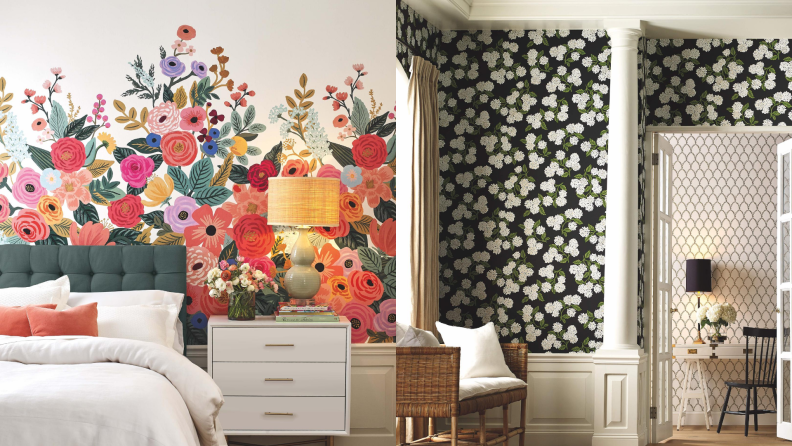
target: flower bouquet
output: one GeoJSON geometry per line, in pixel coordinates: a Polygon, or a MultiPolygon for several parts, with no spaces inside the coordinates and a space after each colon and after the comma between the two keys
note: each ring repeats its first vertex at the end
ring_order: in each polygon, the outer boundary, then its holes
{"type": "Polygon", "coordinates": [[[725,327],[736,321],[736,310],[731,304],[726,303],[722,304],[706,305],[699,308],[697,312],[698,318],[702,326],[712,326],[713,332],[709,337],[712,342],[720,343],[725,341],[726,337],[720,334],[721,327],[725,327]]]}
{"type": "Polygon", "coordinates": [[[255,296],[257,291],[267,289],[277,292],[278,286],[274,280],[262,271],[253,268],[247,263],[243,263],[245,258],[240,256],[235,259],[223,260],[219,262],[219,266],[209,271],[205,283],[209,288],[209,295],[214,298],[228,301],[228,319],[233,320],[253,320],[255,316],[255,296]]]}

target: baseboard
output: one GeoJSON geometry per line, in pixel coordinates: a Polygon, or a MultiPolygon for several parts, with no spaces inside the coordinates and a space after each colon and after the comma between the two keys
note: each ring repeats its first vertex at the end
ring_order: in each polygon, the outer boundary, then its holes
{"type": "MultiPolygon", "coordinates": [[[[683,429],[685,425],[705,426],[704,412],[686,412],[683,421],[683,429]]],[[[777,414],[758,414],[759,426],[776,425],[777,421],[777,414]]],[[[723,425],[744,425],[745,420],[744,416],[726,414],[723,425]]],[[[716,428],[720,417],[720,411],[712,410],[711,424],[716,428]]],[[[679,413],[674,411],[672,420],[673,424],[673,430],[676,430],[676,425],[679,413]]],[[[753,415],[750,418],[750,425],[753,426],[753,415]]]]}

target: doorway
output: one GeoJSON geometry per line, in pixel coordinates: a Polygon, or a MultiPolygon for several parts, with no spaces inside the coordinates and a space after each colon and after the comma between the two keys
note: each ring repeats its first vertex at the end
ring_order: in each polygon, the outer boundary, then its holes
{"type": "MultiPolygon", "coordinates": [[[[743,347],[742,326],[776,328],[776,235],[778,174],[776,145],[790,138],[791,131],[784,128],[653,127],[647,131],[647,176],[646,180],[647,266],[646,271],[647,295],[644,322],[647,331],[646,344],[652,367],[651,403],[657,410],[649,437],[657,442],[677,436],[677,423],[685,433],[704,425],[708,416],[705,400],[710,404],[711,433],[715,433],[726,391],[725,380],[744,379],[744,360],[713,357],[705,345],[680,351],[680,347],[691,345],[698,336],[697,295],[685,291],[685,260],[690,259],[712,259],[712,292],[700,295],[702,306],[730,302],[738,312],[737,321],[722,332],[735,349],[743,347]],[[702,367],[700,375],[693,367],[689,394],[700,390],[701,398],[690,401],[680,423],[688,363],[702,367]],[[684,353],[688,350],[708,355],[695,363],[684,353]]],[[[759,390],[758,408],[776,409],[772,392],[759,390]]],[[[728,405],[732,411],[745,406],[745,391],[733,391],[728,405]]],[[[775,414],[760,417],[759,425],[775,428],[775,414]]],[[[742,424],[744,418],[726,414],[723,425],[742,424]]],[[[705,328],[700,335],[706,340],[709,334],[705,328]]],[[[789,408],[789,394],[787,390],[785,407],[789,408]]]]}

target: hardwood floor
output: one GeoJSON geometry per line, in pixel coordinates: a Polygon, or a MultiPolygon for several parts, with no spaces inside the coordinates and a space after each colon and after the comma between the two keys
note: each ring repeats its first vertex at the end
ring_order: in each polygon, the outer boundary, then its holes
{"type": "Polygon", "coordinates": [[[724,426],[719,435],[716,431],[716,425],[711,431],[707,431],[704,426],[685,426],[682,430],[673,432],[673,437],[659,445],[688,446],[706,446],[711,445],[715,446],[736,444],[756,446],[777,445],[783,444],[790,445],[791,443],[776,437],[776,433],[775,426],[760,426],[758,432],[754,431],[751,424],[748,438],[744,436],[744,426],[724,426]]]}

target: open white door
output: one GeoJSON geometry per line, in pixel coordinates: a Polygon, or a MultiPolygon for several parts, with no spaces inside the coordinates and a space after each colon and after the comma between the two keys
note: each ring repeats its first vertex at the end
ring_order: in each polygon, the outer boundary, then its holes
{"type": "Polygon", "coordinates": [[[792,440],[792,419],[790,415],[790,379],[792,354],[790,350],[790,318],[792,314],[790,310],[790,291],[792,291],[792,242],[792,180],[792,140],[778,144],[778,178],[777,195],[778,199],[777,214],[777,334],[778,341],[777,388],[777,436],[787,440],[792,440]]]}
{"type": "Polygon", "coordinates": [[[651,399],[655,414],[652,420],[652,443],[658,443],[672,437],[672,401],[671,397],[672,337],[671,310],[672,274],[671,253],[672,223],[672,192],[673,176],[672,172],[673,146],[663,137],[654,133],[652,141],[653,153],[651,175],[651,208],[648,213],[651,235],[651,305],[652,319],[651,328],[652,390],[651,399]]]}

